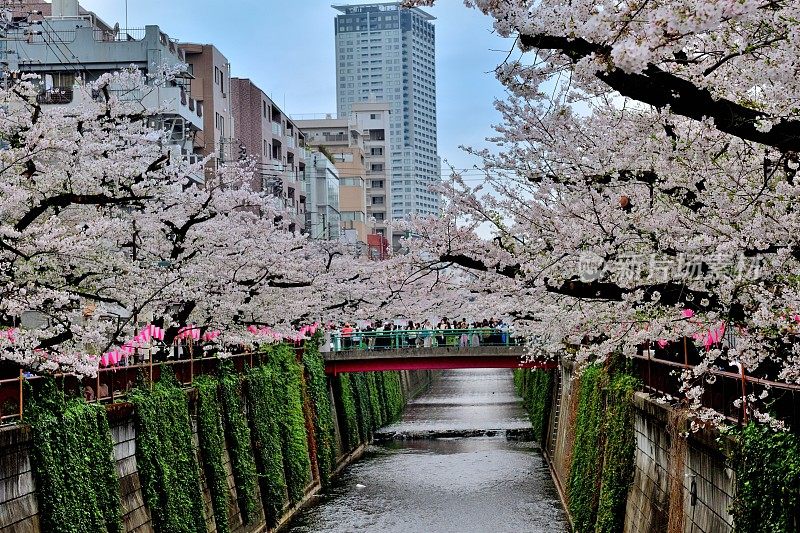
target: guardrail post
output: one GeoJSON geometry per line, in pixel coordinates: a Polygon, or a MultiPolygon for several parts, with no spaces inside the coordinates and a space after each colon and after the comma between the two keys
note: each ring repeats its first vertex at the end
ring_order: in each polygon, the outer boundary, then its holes
{"type": "Polygon", "coordinates": [[[24,388],[23,384],[24,374],[22,369],[20,367],[19,374],[19,415],[20,423],[23,419],[24,393],[24,388]]]}
{"type": "Polygon", "coordinates": [[[746,384],[746,377],[744,367],[744,365],[740,364],[740,372],[742,384],[742,404],[743,422],[745,425],[748,423],[747,416],[747,407],[746,384]]]}

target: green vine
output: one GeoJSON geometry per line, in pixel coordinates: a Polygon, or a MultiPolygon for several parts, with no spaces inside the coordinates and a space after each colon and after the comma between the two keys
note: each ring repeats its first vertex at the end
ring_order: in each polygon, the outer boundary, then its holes
{"type": "Polygon", "coordinates": [[[79,398],[66,401],[52,379],[45,379],[40,391],[27,406],[26,419],[30,422],[32,439],[31,462],[36,481],[42,531],[58,533],[80,533],[85,531],[118,532],[122,530],[119,483],[112,452],[113,444],[104,406],[88,403],[79,398]]]}
{"type": "Polygon", "coordinates": [[[386,393],[384,385],[384,372],[375,372],[374,375],[375,387],[377,394],[377,402],[379,407],[381,424],[382,426],[388,423],[389,418],[387,410],[386,393]]]}
{"type": "Polygon", "coordinates": [[[210,376],[200,376],[193,381],[198,394],[197,411],[197,428],[201,453],[203,461],[207,485],[210,492],[217,533],[228,533],[230,529],[228,522],[228,506],[230,498],[227,476],[224,466],[224,453],[225,439],[220,410],[220,405],[217,398],[218,384],[217,380],[210,376]]]}
{"type": "Polygon", "coordinates": [[[314,412],[314,427],[317,444],[317,456],[319,472],[322,484],[327,485],[336,464],[337,452],[336,438],[332,412],[332,408],[328,391],[328,384],[324,368],[324,361],[318,347],[320,339],[315,338],[305,343],[303,355],[303,362],[307,375],[308,392],[311,398],[314,412]]]}
{"type": "Polygon", "coordinates": [[[253,456],[251,436],[243,406],[240,376],[235,371],[230,361],[223,361],[219,379],[219,394],[226,435],[228,440],[228,448],[232,471],[236,488],[237,500],[243,523],[248,524],[253,522],[258,518],[259,512],[257,497],[257,475],[255,461],[253,456]]]}
{"type": "Polygon", "coordinates": [[[523,398],[523,405],[529,413],[534,438],[543,443],[547,433],[547,426],[552,400],[552,371],[538,370],[516,369],[514,373],[515,387],[519,396],[523,398]]]}
{"type": "Polygon", "coordinates": [[[270,355],[270,363],[276,367],[273,375],[277,378],[277,386],[275,390],[283,394],[279,406],[282,412],[279,419],[285,475],[289,498],[292,503],[297,503],[304,497],[306,488],[311,479],[311,467],[303,406],[302,381],[303,377],[302,368],[297,362],[294,350],[286,344],[279,344],[272,349],[270,355]]]}
{"type": "Polygon", "coordinates": [[[733,454],[733,465],[736,471],[737,493],[732,509],[736,531],[752,533],[769,532],[795,532],[800,526],[800,436],[787,432],[775,432],[764,424],[751,423],[738,433],[738,445],[733,454]]]}
{"type": "Polygon", "coordinates": [[[352,390],[350,374],[343,373],[338,375],[335,382],[337,395],[340,400],[341,408],[342,422],[344,427],[342,438],[343,444],[347,451],[351,451],[359,445],[360,441],[355,399],[352,390]]]}
{"type": "Polygon", "coordinates": [[[366,373],[354,373],[351,377],[356,405],[360,442],[367,442],[371,440],[373,427],[369,394],[366,373]]]}
{"type": "Polygon", "coordinates": [[[381,410],[381,402],[377,384],[377,378],[374,371],[366,374],[368,394],[370,403],[370,414],[374,429],[380,428],[384,425],[383,416],[381,410]]]}
{"type": "Polygon", "coordinates": [[[636,445],[634,429],[634,416],[633,395],[639,383],[636,378],[625,374],[617,374],[611,381],[608,388],[607,405],[605,412],[605,447],[597,516],[596,533],[614,533],[623,530],[627,495],[633,480],[635,467],[634,460],[636,445]]]}
{"type": "Polygon", "coordinates": [[[155,530],[160,533],[201,533],[207,530],[203,509],[199,470],[196,453],[193,444],[191,423],[188,406],[188,398],[172,374],[163,366],[160,380],[152,385],[152,390],[144,386],[131,391],[129,399],[133,403],[137,430],[136,443],[136,457],[144,498],[151,512],[155,530]]]}
{"type": "Polygon", "coordinates": [[[278,420],[281,415],[278,393],[275,389],[274,372],[270,365],[251,368],[246,375],[246,392],[255,459],[266,521],[269,528],[274,528],[281,516],[286,494],[286,483],[284,475],[280,429],[278,420]]]}
{"type": "Polygon", "coordinates": [[[585,370],[580,380],[579,403],[575,431],[575,438],[568,489],[569,509],[573,519],[576,531],[585,532],[594,530],[597,514],[601,470],[600,465],[603,455],[603,410],[601,388],[606,375],[599,366],[593,365],[585,370]]]}
{"type": "Polygon", "coordinates": [[[385,405],[385,409],[387,413],[387,423],[392,423],[399,419],[401,415],[405,404],[405,400],[403,396],[400,378],[400,373],[396,371],[382,372],[383,378],[385,405]]]}

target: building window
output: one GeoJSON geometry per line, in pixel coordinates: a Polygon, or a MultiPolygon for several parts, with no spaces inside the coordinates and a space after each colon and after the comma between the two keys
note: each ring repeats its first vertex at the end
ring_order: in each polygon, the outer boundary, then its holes
{"type": "Polygon", "coordinates": [[[380,172],[384,171],[384,165],[381,163],[372,163],[371,166],[370,170],[373,172],[380,172]]]}
{"type": "Polygon", "coordinates": [[[372,180],[371,183],[371,187],[374,188],[383,188],[384,186],[384,180],[372,180]]]}
{"type": "Polygon", "coordinates": [[[224,117],[220,114],[219,113],[215,113],[215,124],[216,128],[220,133],[221,136],[224,136],[224,117]]]}
{"type": "Polygon", "coordinates": [[[384,203],[384,197],[382,196],[374,196],[376,197],[372,197],[372,205],[383,205],[384,203]]]}

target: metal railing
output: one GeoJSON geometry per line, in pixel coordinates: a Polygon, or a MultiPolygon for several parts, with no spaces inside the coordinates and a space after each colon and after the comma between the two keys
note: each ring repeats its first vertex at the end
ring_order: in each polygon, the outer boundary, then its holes
{"type": "MultiPolygon", "coordinates": [[[[768,392],[767,403],[758,405],[758,410],[769,412],[795,430],[800,429],[800,385],[747,374],[743,371],[730,371],[724,370],[723,362],[717,365],[712,365],[705,374],[697,379],[702,379],[703,392],[700,400],[703,407],[710,408],[720,413],[731,423],[746,424],[753,413],[748,402],[748,395],[758,397],[764,391],[768,392]]],[[[697,361],[691,354],[670,354],[668,358],[656,357],[653,350],[647,350],[633,356],[633,368],[647,392],[652,392],[677,402],[683,401],[684,394],[681,390],[681,373],[694,367],[697,361]]]]}
{"type": "Polygon", "coordinates": [[[93,32],[94,40],[100,42],[115,42],[140,41],[144,39],[146,34],[146,28],[135,28],[112,30],[108,30],[97,28],[95,28],[93,32]]]}
{"type": "Polygon", "coordinates": [[[37,95],[37,103],[42,104],[70,104],[73,100],[73,87],[53,87],[55,88],[48,89],[37,95]]]}
{"type": "MultiPolygon", "coordinates": [[[[249,352],[233,355],[224,359],[205,354],[200,346],[189,347],[183,346],[186,356],[178,358],[169,358],[156,361],[151,356],[148,360],[132,364],[100,368],[96,377],[88,377],[82,378],[74,374],[56,374],[55,378],[59,383],[59,388],[66,391],[80,391],[88,401],[106,403],[123,400],[131,389],[145,377],[151,385],[160,379],[162,368],[167,367],[171,368],[177,380],[186,387],[190,387],[197,376],[216,373],[222,361],[231,361],[237,371],[244,372],[245,368],[260,363],[266,354],[259,352],[249,352]]],[[[44,376],[18,369],[12,377],[7,370],[4,377],[0,376],[0,426],[23,422],[26,397],[25,388],[26,381],[35,389],[44,376]]],[[[301,346],[295,345],[296,350],[302,350],[301,346]]]]}
{"type": "Polygon", "coordinates": [[[56,30],[48,28],[44,28],[41,32],[35,33],[26,33],[25,37],[28,43],[33,44],[47,43],[58,44],[65,44],[74,42],[76,38],[76,30],[56,30]]]}
{"type": "Polygon", "coordinates": [[[364,331],[340,332],[331,334],[331,350],[336,352],[351,350],[400,350],[418,348],[430,348],[445,347],[466,348],[482,346],[510,346],[522,344],[522,339],[516,337],[508,330],[487,327],[485,328],[451,329],[425,329],[415,330],[403,329],[380,331],[364,331]]]}
{"type": "Polygon", "coordinates": [[[324,142],[349,142],[351,137],[347,134],[319,134],[309,138],[309,140],[312,144],[316,141],[322,140],[324,142]]]}

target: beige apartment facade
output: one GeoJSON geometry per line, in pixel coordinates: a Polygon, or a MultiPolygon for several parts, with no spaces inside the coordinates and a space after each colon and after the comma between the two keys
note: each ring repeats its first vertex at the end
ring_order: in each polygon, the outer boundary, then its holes
{"type": "Polygon", "coordinates": [[[305,134],[307,144],[311,147],[320,147],[330,154],[339,173],[339,210],[341,225],[340,237],[344,240],[364,248],[367,244],[367,236],[373,232],[372,224],[368,217],[366,160],[364,149],[364,140],[360,130],[354,122],[348,119],[324,118],[326,119],[298,120],[297,124],[305,134]]]}
{"type": "Polygon", "coordinates": [[[390,128],[391,104],[387,102],[370,101],[354,103],[351,109],[350,122],[355,123],[361,133],[364,144],[365,168],[365,175],[367,191],[367,217],[374,220],[373,232],[385,237],[391,242],[392,235],[391,177],[391,160],[390,153],[391,149],[390,128]]]}

